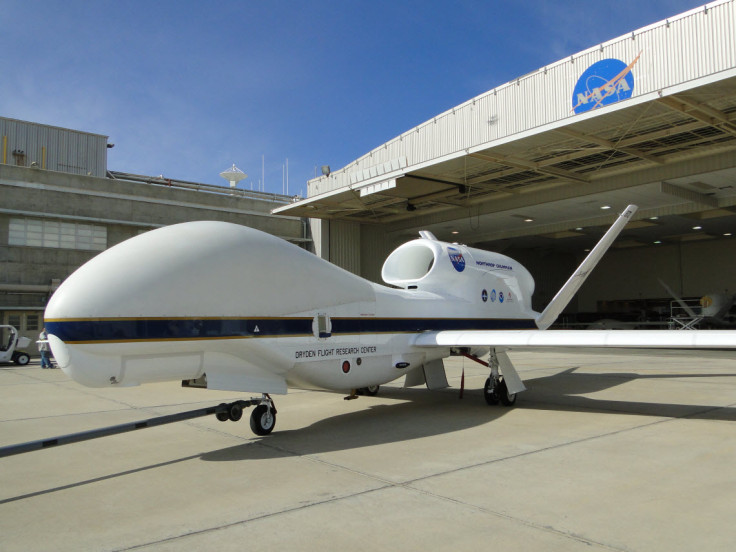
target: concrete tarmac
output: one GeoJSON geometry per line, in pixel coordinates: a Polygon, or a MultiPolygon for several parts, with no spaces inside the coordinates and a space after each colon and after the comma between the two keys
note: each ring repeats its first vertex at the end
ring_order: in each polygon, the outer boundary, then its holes
{"type": "MultiPolygon", "coordinates": [[[[511,353],[530,390],[520,395],[515,407],[486,406],[481,394],[487,370],[469,360],[453,359],[447,363],[451,388],[441,391],[401,388],[401,381],[382,387],[378,396],[346,401],[338,394],[296,391],[275,399],[279,413],[273,435],[259,438],[250,432],[247,410],[240,422],[218,422],[213,416],[0,459],[0,551],[44,550],[270,550],[466,550],[488,548],[574,552],[580,550],[647,551],[734,550],[736,534],[736,361],[511,353]],[[466,386],[463,400],[457,398],[463,366],[466,386]]],[[[0,446],[24,442],[218,404],[251,395],[181,388],[175,382],[124,389],[87,389],[69,380],[60,370],[0,365],[0,446]]]]}

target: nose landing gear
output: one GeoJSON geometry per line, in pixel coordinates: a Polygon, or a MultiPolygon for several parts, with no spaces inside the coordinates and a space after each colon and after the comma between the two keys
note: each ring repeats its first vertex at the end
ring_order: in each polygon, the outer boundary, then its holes
{"type": "Polygon", "coordinates": [[[225,403],[220,404],[217,408],[216,416],[219,421],[239,421],[242,417],[243,409],[251,406],[255,406],[250,418],[250,426],[252,430],[256,435],[263,436],[270,434],[274,429],[276,420],[276,409],[273,401],[269,395],[264,393],[260,399],[240,400],[229,404],[225,403]]]}
{"type": "Polygon", "coordinates": [[[261,404],[255,408],[251,415],[250,422],[250,426],[252,430],[256,435],[263,436],[270,434],[275,426],[276,418],[276,410],[271,406],[265,404],[261,404]]]}

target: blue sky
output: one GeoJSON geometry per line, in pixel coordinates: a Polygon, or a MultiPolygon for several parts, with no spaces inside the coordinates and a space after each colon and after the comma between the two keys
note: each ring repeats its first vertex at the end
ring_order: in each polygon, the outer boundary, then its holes
{"type": "Polygon", "coordinates": [[[306,182],[322,164],[338,169],[399,134],[483,92],[577,52],[703,4],[697,0],[622,0],[617,2],[549,1],[349,1],[176,1],[98,0],[80,1],[0,0],[0,49],[3,53],[3,69],[0,75],[0,116],[108,135],[115,148],[109,151],[108,167],[113,170],[225,185],[218,174],[233,163],[251,176],[240,187],[258,187],[265,158],[265,191],[282,193],[284,165],[289,158],[289,192],[306,194],[306,182]]]}

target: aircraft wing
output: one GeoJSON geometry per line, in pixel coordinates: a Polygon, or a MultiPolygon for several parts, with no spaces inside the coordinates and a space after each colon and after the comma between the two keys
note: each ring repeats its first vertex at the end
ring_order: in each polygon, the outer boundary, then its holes
{"type": "Polygon", "coordinates": [[[510,330],[470,330],[466,331],[450,331],[428,332],[419,335],[414,344],[420,347],[491,347],[500,350],[576,352],[576,353],[635,354],[654,356],[683,356],[729,358],[736,358],[736,331],[730,330],[510,330]]]}

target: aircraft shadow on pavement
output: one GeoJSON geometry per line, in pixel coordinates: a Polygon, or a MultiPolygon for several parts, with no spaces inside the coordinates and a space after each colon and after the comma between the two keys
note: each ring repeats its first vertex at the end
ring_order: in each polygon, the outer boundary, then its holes
{"type": "Polygon", "coordinates": [[[736,380],[736,374],[719,373],[679,374],[648,374],[619,372],[605,373],[579,373],[575,367],[562,372],[528,381],[529,391],[524,394],[524,403],[517,403],[528,409],[534,408],[599,413],[625,414],[672,418],[695,418],[726,421],[736,421],[736,407],[698,403],[697,383],[692,388],[692,401],[685,403],[668,403],[659,401],[653,396],[650,402],[618,400],[591,397],[587,395],[603,392],[618,386],[641,380],[682,380],[686,379],[703,380],[714,378],[729,380],[736,380]]]}
{"type": "MultiPolygon", "coordinates": [[[[465,390],[464,400],[458,400],[458,389],[452,388],[437,392],[420,389],[381,388],[380,397],[408,401],[397,404],[379,404],[353,412],[325,418],[303,428],[281,431],[277,429],[273,434],[247,443],[203,454],[200,459],[207,461],[232,461],[307,455],[353,449],[435,436],[477,427],[498,420],[511,410],[507,407],[486,405],[480,389],[465,390]]],[[[534,410],[644,416],[668,418],[693,418],[736,422],[736,408],[729,406],[669,403],[616,400],[589,397],[584,395],[598,393],[636,380],[655,379],[709,378],[736,378],[736,374],[654,375],[631,373],[578,373],[576,367],[559,373],[525,381],[529,390],[520,395],[515,408],[534,410]]],[[[363,397],[360,401],[371,401],[372,397],[363,397]]]]}
{"type": "MultiPolygon", "coordinates": [[[[299,456],[345,450],[436,436],[477,427],[497,421],[514,409],[486,405],[480,389],[466,389],[464,399],[458,400],[458,388],[432,392],[424,389],[381,388],[379,399],[388,398],[406,401],[398,404],[376,404],[345,414],[329,417],[302,428],[276,432],[264,438],[255,438],[247,443],[214,451],[173,459],[17,496],[0,499],[0,505],[168,466],[198,458],[207,461],[237,461],[299,456]]],[[[530,410],[645,416],[665,418],[688,418],[736,422],[736,409],[732,406],[718,406],[699,404],[679,404],[656,402],[623,401],[588,397],[583,395],[605,391],[636,380],[699,378],[736,378],[736,374],[644,374],[615,372],[594,374],[577,372],[577,368],[571,368],[557,374],[525,380],[529,390],[521,395],[515,407],[530,410]]],[[[373,397],[361,397],[358,402],[376,402],[373,397]]],[[[343,401],[336,393],[333,400],[343,401]]]]}
{"type": "MultiPolygon", "coordinates": [[[[480,425],[502,416],[508,409],[486,406],[479,390],[468,391],[464,400],[458,400],[458,389],[448,389],[441,392],[429,392],[423,389],[403,389],[387,388],[381,391],[381,397],[400,399],[408,402],[393,405],[378,404],[349,413],[324,419],[304,428],[282,431],[278,431],[278,424],[274,433],[264,438],[255,438],[244,444],[215,451],[172,459],[164,462],[140,466],[126,470],[16,496],[0,498],[0,505],[71,489],[108,480],[157,469],[199,458],[208,461],[233,461],[266,459],[289,457],[356,448],[442,434],[480,425]]],[[[246,410],[237,431],[246,434],[250,432],[246,410]]],[[[362,397],[353,403],[377,402],[371,397],[362,397]]],[[[332,394],[333,400],[343,402],[340,394],[332,394]]]]}
{"type": "MultiPolygon", "coordinates": [[[[499,418],[509,411],[505,408],[486,406],[480,390],[466,390],[463,401],[458,399],[458,389],[431,392],[423,389],[382,388],[379,397],[361,397],[353,403],[359,406],[361,410],[324,418],[306,427],[279,431],[277,422],[276,430],[271,435],[246,443],[202,455],[202,459],[208,461],[230,461],[254,458],[298,456],[365,447],[436,436],[479,426],[499,418]],[[406,401],[398,404],[380,404],[376,402],[388,398],[406,401]],[[257,451],[253,450],[253,443],[264,445],[257,451]],[[364,403],[375,402],[366,408],[364,403]]],[[[336,394],[334,400],[342,402],[341,396],[336,394]]]]}

